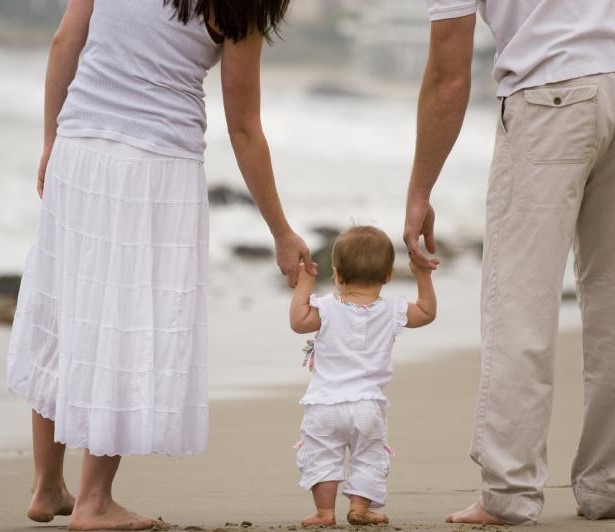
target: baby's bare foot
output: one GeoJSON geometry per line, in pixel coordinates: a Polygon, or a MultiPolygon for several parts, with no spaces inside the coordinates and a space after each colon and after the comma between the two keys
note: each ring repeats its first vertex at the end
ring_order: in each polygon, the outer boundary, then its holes
{"type": "Polygon", "coordinates": [[[388,524],[389,520],[386,515],[364,509],[351,509],[347,515],[347,519],[350,524],[359,526],[364,525],[369,525],[388,524]]]}
{"type": "Polygon", "coordinates": [[[446,519],[446,522],[451,523],[465,523],[491,525],[502,525],[507,523],[487,513],[480,501],[477,501],[467,508],[461,511],[449,514],[446,519]]]}
{"type": "Polygon", "coordinates": [[[334,511],[332,510],[319,510],[313,515],[309,516],[305,518],[300,522],[303,527],[317,526],[335,526],[336,523],[334,511]]]}
{"type": "Polygon", "coordinates": [[[33,496],[27,511],[27,516],[32,520],[36,522],[51,522],[55,516],[66,516],[71,515],[75,500],[64,485],[62,487],[55,489],[36,488],[32,490],[33,496]]]}
{"type": "Polygon", "coordinates": [[[151,529],[158,530],[167,530],[171,528],[169,524],[161,520],[143,517],[127,509],[112,501],[103,511],[98,510],[93,507],[85,504],[80,507],[75,507],[68,526],[68,530],[147,530],[151,529]]]}

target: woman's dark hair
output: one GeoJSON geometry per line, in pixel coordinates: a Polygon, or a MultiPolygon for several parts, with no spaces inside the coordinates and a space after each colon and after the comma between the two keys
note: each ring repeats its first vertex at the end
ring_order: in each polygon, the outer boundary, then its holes
{"type": "Polygon", "coordinates": [[[247,37],[248,33],[254,29],[259,31],[269,42],[273,34],[278,34],[280,24],[283,20],[291,0],[164,0],[164,5],[172,4],[176,18],[185,24],[193,17],[199,18],[207,23],[213,15],[213,21],[218,30],[227,38],[231,39],[235,42],[242,40],[247,37]]]}

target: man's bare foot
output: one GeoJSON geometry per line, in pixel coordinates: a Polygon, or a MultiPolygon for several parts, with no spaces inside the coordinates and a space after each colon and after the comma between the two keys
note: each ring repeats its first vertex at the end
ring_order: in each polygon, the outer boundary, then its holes
{"type": "Polygon", "coordinates": [[[56,489],[34,488],[32,489],[33,496],[27,511],[27,516],[32,520],[36,522],[51,522],[55,516],[66,516],[71,515],[75,500],[65,486],[56,489]]]}
{"type": "Polygon", "coordinates": [[[364,525],[369,525],[388,524],[389,520],[386,515],[364,509],[351,509],[347,515],[347,520],[350,524],[359,526],[364,525]]]}
{"type": "Polygon", "coordinates": [[[301,522],[302,527],[318,526],[335,526],[336,522],[334,510],[318,510],[315,514],[304,518],[301,522]]]}
{"type": "Polygon", "coordinates": [[[169,524],[161,520],[142,517],[112,501],[103,510],[97,509],[91,506],[84,504],[79,508],[75,507],[68,526],[68,530],[147,530],[151,529],[158,530],[167,530],[171,528],[169,524]]]}
{"type": "Polygon", "coordinates": [[[446,522],[451,523],[466,523],[492,525],[504,525],[506,523],[495,517],[487,513],[480,501],[477,501],[467,508],[461,511],[449,514],[446,519],[446,522]]]}

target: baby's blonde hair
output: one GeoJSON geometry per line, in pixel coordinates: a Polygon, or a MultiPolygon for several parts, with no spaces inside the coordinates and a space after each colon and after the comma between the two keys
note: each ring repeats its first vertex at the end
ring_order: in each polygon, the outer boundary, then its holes
{"type": "Polygon", "coordinates": [[[332,262],[339,281],[343,283],[383,284],[388,281],[392,272],[394,260],[394,247],[388,236],[378,228],[371,226],[354,226],[341,233],[334,242],[332,254],[332,262]]]}

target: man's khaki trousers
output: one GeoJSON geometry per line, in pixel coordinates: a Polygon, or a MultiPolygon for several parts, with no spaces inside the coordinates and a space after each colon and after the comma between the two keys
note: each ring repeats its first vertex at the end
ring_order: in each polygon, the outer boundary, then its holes
{"type": "Polygon", "coordinates": [[[487,225],[484,256],[482,296],[482,365],[471,456],[482,467],[482,500],[486,511],[512,524],[535,522],[541,512],[547,469],[546,441],[552,406],[555,343],[564,270],[570,248],[574,244],[579,301],[582,312],[585,404],[582,434],[572,469],[572,485],[581,511],[589,519],[615,517],[615,74],[602,74],[520,91],[503,100],[487,200],[487,225]]]}

